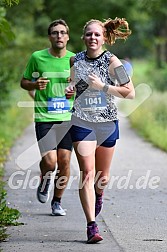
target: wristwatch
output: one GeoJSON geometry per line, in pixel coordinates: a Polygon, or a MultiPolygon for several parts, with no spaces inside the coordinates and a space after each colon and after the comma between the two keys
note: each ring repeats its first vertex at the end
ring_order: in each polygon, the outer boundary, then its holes
{"type": "Polygon", "coordinates": [[[105,84],[102,90],[103,90],[103,92],[107,93],[107,92],[109,88],[109,84],[105,84]]]}

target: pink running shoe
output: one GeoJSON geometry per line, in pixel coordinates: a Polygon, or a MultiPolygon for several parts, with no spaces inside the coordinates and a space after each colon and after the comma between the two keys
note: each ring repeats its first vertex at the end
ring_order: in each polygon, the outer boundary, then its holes
{"type": "Polygon", "coordinates": [[[87,236],[88,238],[87,243],[89,244],[93,244],[98,242],[102,240],[103,240],[102,236],[100,236],[98,227],[96,223],[92,224],[91,226],[87,226],[87,236]]]}

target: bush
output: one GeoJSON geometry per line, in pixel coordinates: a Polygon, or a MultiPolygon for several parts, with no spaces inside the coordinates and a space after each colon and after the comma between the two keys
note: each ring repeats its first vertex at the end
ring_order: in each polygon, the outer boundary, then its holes
{"type": "Polygon", "coordinates": [[[160,69],[154,67],[150,68],[146,74],[152,78],[153,82],[153,86],[156,90],[161,91],[162,91],[162,92],[167,90],[167,64],[164,64],[162,68],[158,68],[160,69]]]}
{"type": "Polygon", "coordinates": [[[130,120],[132,125],[139,133],[143,137],[147,140],[151,142],[152,144],[165,151],[167,151],[167,127],[166,129],[167,121],[167,99],[166,101],[167,92],[163,93],[159,92],[154,92],[151,97],[147,100],[138,108],[130,115],[130,120]]]}
{"type": "Polygon", "coordinates": [[[9,153],[10,148],[13,144],[16,139],[21,135],[22,131],[32,120],[32,109],[26,108],[28,109],[22,109],[18,107],[17,108],[18,96],[20,100],[26,100],[30,99],[26,91],[22,90],[21,88],[17,88],[17,89],[10,93],[11,101],[11,106],[5,108],[4,114],[2,115],[1,116],[1,121],[0,128],[0,228],[0,241],[4,240],[7,236],[6,232],[6,226],[11,225],[18,225],[23,224],[16,221],[20,216],[20,214],[18,210],[17,209],[9,208],[6,203],[5,196],[6,198],[6,192],[4,188],[5,183],[3,182],[4,168],[3,166],[6,160],[9,153]],[[15,129],[14,133],[13,131],[13,124],[15,128],[15,129]]]}

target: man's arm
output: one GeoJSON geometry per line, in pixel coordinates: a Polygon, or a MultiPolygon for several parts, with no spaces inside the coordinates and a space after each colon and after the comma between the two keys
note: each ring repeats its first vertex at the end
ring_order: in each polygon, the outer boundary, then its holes
{"type": "Polygon", "coordinates": [[[28,93],[33,100],[34,100],[35,96],[35,90],[31,90],[29,91],[28,92],[28,93]]]}
{"type": "Polygon", "coordinates": [[[38,78],[36,81],[29,80],[23,77],[22,78],[20,84],[21,87],[26,90],[31,91],[36,89],[38,90],[42,90],[46,89],[46,87],[49,82],[49,80],[45,77],[38,78]]]}

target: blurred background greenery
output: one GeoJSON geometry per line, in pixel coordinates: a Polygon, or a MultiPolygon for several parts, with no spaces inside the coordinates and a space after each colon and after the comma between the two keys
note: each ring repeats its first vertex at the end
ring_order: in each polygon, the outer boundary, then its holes
{"type": "Polygon", "coordinates": [[[68,45],[68,49],[76,52],[84,48],[81,38],[83,26],[89,20],[93,18],[102,20],[118,17],[126,18],[132,31],[132,35],[124,42],[119,40],[112,46],[106,48],[114,53],[121,59],[129,59],[133,67],[133,78],[135,85],[143,82],[149,84],[153,92],[149,99],[136,109],[129,118],[133,126],[148,140],[157,146],[167,151],[167,145],[164,140],[166,132],[164,128],[167,119],[166,112],[166,107],[158,105],[166,98],[167,64],[167,4],[166,0],[139,0],[135,1],[131,0],[124,0],[120,1],[114,0],[91,0],[87,1],[83,0],[74,0],[70,2],[66,0],[57,1],[55,0],[46,1],[48,0],[0,0],[0,48],[1,52],[0,69],[0,102],[1,120],[6,126],[0,125],[0,139],[7,144],[11,145],[13,140],[17,137],[28,122],[27,120],[32,120],[32,110],[18,108],[17,102],[23,99],[29,99],[26,92],[20,89],[19,83],[28,58],[32,52],[49,46],[49,42],[47,36],[47,29],[50,22],[58,18],[65,19],[70,28],[70,40],[68,45]],[[155,124],[159,126],[162,136],[153,141],[154,137],[150,135],[155,124]],[[147,128],[147,134],[144,128],[145,121],[151,120],[151,129],[147,128]],[[16,124],[17,121],[18,126],[18,130],[10,135],[12,124],[16,124]],[[148,107],[152,117],[147,116],[148,107]],[[24,115],[25,120],[18,119],[24,115]],[[155,106],[148,106],[149,102],[155,106]],[[143,106],[147,107],[146,111],[143,106]],[[28,116],[25,116],[27,112],[28,116]]]}
{"type": "MultiPolygon", "coordinates": [[[[114,19],[116,17],[126,18],[133,33],[126,42],[118,41],[111,47],[106,48],[114,53],[121,59],[129,59],[133,67],[133,81],[136,86],[141,83],[145,83],[151,87],[152,91],[152,95],[131,114],[129,116],[129,121],[139,134],[151,143],[167,152],[167,104],[166,99],[167,91],[166,87],[167,75],[167,0],[157,0],[105,0],[101,1],[97,0],[63,0],[59,1],[55,0],[0,0],[0,123],[0,178],[2,182],[4,170],[4,163],[9,153],[10,148],[16,139],[22,132],[25,127],[32,121],[32,108],[20,108],[16,105],[19,101],[30,100],[27,92],[21,89],[19,84],[27,61],[30,55],[33,51],[42,49],[49,46],[47,35],[47,28],[49,23],[54,20],[60,18],[65,19],[70,28],[70,40],[68,45],[68,49],[76,52],[84,48],[81,38],[83,26],[90,19],[98,19],[102,21],[108,18],[114,19]]],[[[0,213],[3,212],[5,204],[3,185],[0,189],[0,213]]]]}

